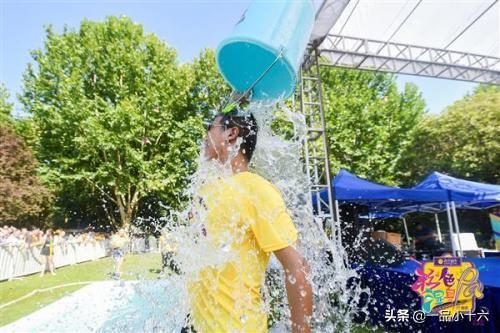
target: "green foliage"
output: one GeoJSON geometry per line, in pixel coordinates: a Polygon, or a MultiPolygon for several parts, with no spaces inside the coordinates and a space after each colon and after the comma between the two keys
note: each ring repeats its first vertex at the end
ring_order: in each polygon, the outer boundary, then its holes
{"type": "MultiPolygon", "coordinates": [[[[175,50],[127,18],[108,17],[102,24],[84,20],[78,30],[66,29],[58,35],[48,26],[44,46],[32,53],[33,62],[29,64],[24,77],[24,90],[21,101],[32,118],[13,121],[15,130],[36,153],[43,178],[57,195],[56,211],[62,220],[71,217],[92,221],[109,221],[116,224],[129,223],[136,217],[158,217],[166,214],[159,204],[164,207],[180,208],[185,201],[182,195],[188,177],[194,170],[203,131],[202,121],[210,119],[232,90],[218,73],[213,50],[204,50],[192,63],[181,65],[177,62],[175,50]]],[[[343,167],[361,176],[380,182],[394,185],[409,184],[433,169],[479,180],[498,182],[499,159],[498,151],[499,89],[481,87],[472,95],[453,105],[440,117],[424,116],[425,104],[415,85],[407,85],[403,92],[398,92],[393,75],[324,67],[322,71],[327,132],[333,174],[343,167]]],[[[12,105],[7,102],[8,92],[2,87],[0,91],[0,120],[11,122],[12,105]]],[[[288,138],[292,135],[290,123],[279,117],[273,124],[275,132],[288,138]]]]}
{"type": "Polygon", "coordinates": [[[23,138],[25,143],[32,149],[36,144],[35,143],[37,136],[35,127],[31,118],[15,118],[12,113],[13,113],[13,103],[9,102],[10,95],[8,91],[4,85],[0,83],[0,124],[6,125],[10,127],[15,130],[16,134],[23,138]]]}
{"type": "Polygon", "coordinates": [[[201,111],[205,117],[209,117],[213,116],[214,110],[218,110],[223,104],[227,96],[231,93],[231,89],[219,73],[216,64],[214,51],[210,49],[206,49],[200,53],[199,57],[192,62],[194,63],[190,66],[190,70],[192,77],[192,84],[189,91],[189,109],[201,111]]]}
{"type": "Polygon", "coordinates": [[[13,107],[12,102],[11,104],[8,100],[10,95],[8,91],[4,85],[0,83],[0,124],[12,123],[11,122],[12,120],[11,115],[13,107]]]}
{"type": "Polygon", "coordinates": [[[419,180],[431,171],[435,170],[471,180],[496,184],[500,182],[500,88],[493,86],[481,86],[470,95],[456,102],[449,107],[440,115],[428,115],[418,126],[413,137],[412,143],[404,153],[405,158],[401,162],[401,169],[408,170],[404,177],[408,183],[419,180]]]}
{"type": "MultiPolygon", "coordinates": [[[[149,195],[156,195],[172,207],[176,206],[187,175],[193,170],[198,140],[203,127],[200,115],[188,107],[191,82],[189,68],[179,66],[176,59],[176,52],[152,34],[145,34],[141,26],[126,18],[109,17],[102,23],[83,21],[78,31],[66,29],[59,35],[48,27],[44,47],[32,53],[34,64],[30,64],[24,76],[24,92],[22,100],[26,111],[32,115],[39,134],[37,153],[45,174],[60,194],[76,190],[96,206],[102,201],[105,214],[111,222],[128,224],[134,218],[141,200],[149,195]]],[[[79,207],[61,207],[63,211],[70,211],[79,207]]],[[[60,200],[59,205],[65,204],[60,200]]]]}
{"type": "Polygon", "coordinates": [[[322,70],[326,123],[332,169],[334,174],[344,167],[362,177],[387,184],[398,185],[400,170],[398,166],[403,152],[410,143],[413,129],[420,120],[424,112],[425,103],[417,89],[414,85],[407,84],[403,92],[399,93],[393,76],[380,73],[325,67],[322,70]]]}

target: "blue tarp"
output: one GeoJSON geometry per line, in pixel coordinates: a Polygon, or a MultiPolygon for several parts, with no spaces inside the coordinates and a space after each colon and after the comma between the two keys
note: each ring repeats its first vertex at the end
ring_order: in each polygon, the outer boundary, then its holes
{"type": "Polygon", "coordinates": [[[345,170],[341,170],[333,180],[334,197],[338,200],[349,201],[376,200],[410,201],[417,202],[443,202],[448,200],[446,191],[442,191],[433,189],[406,189],[378,184],[358,177],[345,170]]]}
{"type": "Polygon", "coordinates": [[[381,219],[396,218],[400,218],[406,214],[408,212],[404,211],[370,211],[368,214],[359,216],[360,218],[367,219],[381,219]]]}
{"type": "MultiPolygon", "coordinates": [[[[431,189],[406,189],[378,184],[358,177],[345,170],[341,170],[332,181],[333,185],[333,195],[335,200],[342,201],[357,202],[370,206],[375,210],[397,210],[401,205],[410,206],[414,206],[419,204],[448,201],[448,196],[447,191],[431,189]]],[[[317,198],[318,194],[322,202],[327,202],[328,193],[326,189],[318,193],[313,194],[312,198],[314,207],[316,207],[317,198]]]]}
{"type": "MultiPolygon", "coordinates": [[[[354,175],[345,170],[341,170],[333,180],[333,194],[336,200],[345,201],[374,201],[378,200],[383,201],[387,200],[396,201],[429,202],[443,202],[448,201],[448,196],[446,191],[431,189],[407,189],[387,186],[365,180],[354,175]]],[[[322,190],[320,193],[322,199],[327,200],[327,190],[322,190]]]]}
{"type": "MultiPolygon", "coordinates": [[[[467,208],[486,209],[500,204],[500,185],[485,184],[459,179],[436,172],[431,173],[426,179],[412,188],[402,188],[386,186],[360,178],[342,169],[333,180],[333,198],[339,201],[356,202],[370,207],[371,213],[387,213],[401,216],[405,213],[417,211],[426,211],[437,212],[445,209],[445,202],[454,201],[458,207],[467,208]]],[[[326,189],[312,195],[313,206],[317,209],[317,200],[319,195],[321,201],[328,202],[328,193],[326,189]]],[[[322,210],[326,206],[322,205],[322,210]]]]}
{"type": "Polygon", "coordinates": [[[422,190],[446,190],[450,201],[455,201],[458,206],[468,206],[478,208],[488,208],[500,204],[500,185],[485,184],[456,178],[437,172],[433,172],[420,183],[413,187],[413,189],[422,190]]]}

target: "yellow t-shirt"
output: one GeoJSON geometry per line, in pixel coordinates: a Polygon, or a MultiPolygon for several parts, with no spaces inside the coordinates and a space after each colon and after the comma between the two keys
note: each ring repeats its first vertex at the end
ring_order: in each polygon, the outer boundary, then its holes
{"type": "Polygon", "coordinates": [[[207,211],[207,216],[205,228],[207,240],[215,246],[223,246],[233,255],[231,260],[219,267],[208,266],[201,271],[190,287],[191,314],[195,330],[201,333],[210,332],[267,332],[267,316],[260,297],[260,286],[264,283],[265,273],[271,252],[281,249],[293,244],[297,239],[297,232],[289,215],[279,190],[261,176],[248,172],[242,172],[204,187],[200,196],[207,211]]]}

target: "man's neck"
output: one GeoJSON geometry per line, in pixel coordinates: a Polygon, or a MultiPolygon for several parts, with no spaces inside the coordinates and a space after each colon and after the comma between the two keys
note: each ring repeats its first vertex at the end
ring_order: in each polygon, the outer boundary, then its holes
{"type": "Polygon", "coordinates": [[[235,174],[248,171],[248,163],[246,159],[243,154],[239,153],[231,160],[231,166],[233,174],[235,174]]]}

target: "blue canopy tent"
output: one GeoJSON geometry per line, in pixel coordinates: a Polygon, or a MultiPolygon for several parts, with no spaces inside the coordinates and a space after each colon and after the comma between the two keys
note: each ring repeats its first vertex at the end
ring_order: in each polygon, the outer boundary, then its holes
{"type": "Polygon", "coordinates": [[[453,177],[437,172],[433,172],[421,182],[412,188],[415,189],[433,189],[444,190],[448,192],[449,201],[454,202],[459,207],[474,209],[487,209],[495,206],[500,205],[500,185],[485,184],[461,179],[453,177]]]}
{"type": "MultiPolygon", "coordinates": [[[[365,180],[354,175],[345,170],[341,170],[332,181],[334,199],[338,201],[353,201],[367,204],[371,206],[381,207],[385,205],[395,211],[399,207],[408,207],[409,204],[422,205],[427,203],[444,202],[448,201],[448,196],[446,191],[433,189],[406,189],[387,186],[365,180]]],[[[325,189],[313,194],[312,200],[314,208],[321,208],[321,202],[326,202],[328,191],[325,189]]]]}
{"type": "Polygon", "coordinates": [[[367,219],[381,219],[396,218],[400,218],[406,214],[408,212],[402,211],[370,211],[369,213],[365,215],[361,215],[360,218],[367,219]]]}
{"type": "MultiPolygon", "coordinates": [[[[448,195],[446,191],[434,189],[406,189],[387,186],[365,180],[354,175],[345,170],[341,170],[332,181],[332,193],[336,207],[341,202],[353,202],[368,206],[373,213],[378,214],[390,212],[391,217],[401,217],[405,226],[406,237],[408,241],[408,235],[406,223],[403,216],[408,212],[421,211],[435,212],[437,208],[432,205],[439,201],[439,203],[448,201],[448,195]]],[[[321,209],[326,211],[328,199],[328,189],[324,190],[312,194],[313,208],[317,211],[321,209]]],[[[337,213],[336,220],[339,222],[338,209],[336,209],[337,213]]]]}
{"type": "MultiPolygon", "coordinates": [[[[462,251],[462,247],[460,239],[460,230],[456,211],[456,207],[467,209],[488,209],[500,205],[500,185],[486,184],[461,179],[453,177],[437,172],[431,172],[424,180],[412,188],[415,189],[442,190],[447,191],[448,199],[444,208],[443,203],[437,202],[432,205],[437,209],[442,210],[446,209],[449,220],[451,215],[454,222],[455,229],[457,236],[458,245],[460,249],[460,254],[462,251]]],[[[450,224],[450,230],[453,228],[450,224]]]]}
{"type": "MultiPolygon", "coordinates": [[[[456,211],[456,207],[471,209],[486,209],[500,205],[500,186],[469,181],[448,176],[434,171],[420,183],[410,189],[406,189],[381,185],[358,177],[342,169],[332,181],[335,206],[340,202],[354,202],[370,207],[370,213],[367,218],[378,218],[401,217],[405,226],[406,235],[408,240],[408,235],[404,215],[408,213],[417,211],[434,213],[439,239],[442,240],[437,213],[443,211],[447,212],[452,250],[462,256],[462,248],[459,235],[460,233],[456,211]],[[454,231],[457,235],[457,246],[453,243],[454,231]]],[[[312,199],[314,210],[325,209],[328,196],[327,189],[313,194],[312,199]]]]}

